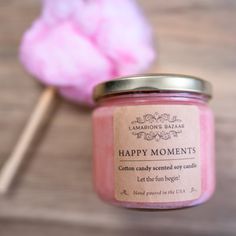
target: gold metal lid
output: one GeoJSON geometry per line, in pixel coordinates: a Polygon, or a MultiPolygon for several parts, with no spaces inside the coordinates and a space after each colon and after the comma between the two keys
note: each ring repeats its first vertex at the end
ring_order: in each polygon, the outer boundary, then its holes
{"type": "Polygon", "coordinates": [[[212,87],[210,83],[206,81],[196,77],[187,75],[175,74],[144,74],[142,75],[137,75],[125,77],[121,77],[116,79],[104,82],[99,84],[94,88],[93,95],[94,100],[97,101],[104,97],[113,95],[117,95],[126,93],[149,92],[176,92],[174,93],[183,92],[192,93],[204,95],[211,99],[212,93],[212,87]]]}

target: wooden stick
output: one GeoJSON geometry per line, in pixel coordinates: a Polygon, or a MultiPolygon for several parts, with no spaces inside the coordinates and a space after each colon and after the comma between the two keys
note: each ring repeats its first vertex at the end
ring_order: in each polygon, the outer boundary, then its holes
{"type": "Polygon", "coordinates": [[[51,87],[47,87],[43,92],[39,99],[38,103],[35,108],[30,117],[12,153],[5,163],[0,171],[0,193],[5,195],[8,191],[25,157],[29,147],[33,140],[37,132],[43,121],[45,116],[51,107],[55,96],[56,92],[55,88],[51,87]]]}

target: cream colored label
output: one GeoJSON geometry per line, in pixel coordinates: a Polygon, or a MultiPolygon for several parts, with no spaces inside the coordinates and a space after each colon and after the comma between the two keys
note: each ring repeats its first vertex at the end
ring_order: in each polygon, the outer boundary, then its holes
{"type": "Polygon", "coordinates": [[[142,105],[140,106],[126,106],[116,108],[114,112],[114,152],[115,184],[115,198],[120,201],[141,202],[176,202],[196,199],[200,196],[201,192],[200,141],[199,112],[197,107],[189,105],[142,105]]]}

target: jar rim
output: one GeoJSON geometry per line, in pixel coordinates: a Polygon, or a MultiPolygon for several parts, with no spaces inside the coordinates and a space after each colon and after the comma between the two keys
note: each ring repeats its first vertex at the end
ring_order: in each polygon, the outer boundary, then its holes
{"type": "Polygon", "coordinates": [[[93,91],[93,97],[94,101],[98,101],[102,98],[109,96],[125,94],[134,93],[156,92],[158,93],[163,92],[167,92],[171,93],[172,92],[176,93],[180,92],[180,93],[184,92],[203,95],[208,97],[210,99],[212,96],[212,87],[210,83],[204,80],[194,76],[189,75],[177,74],[141,74],[139,75],[135,75],[123,77],[116,78],[116,79],[100,83],[96,86],[93,91]]]}

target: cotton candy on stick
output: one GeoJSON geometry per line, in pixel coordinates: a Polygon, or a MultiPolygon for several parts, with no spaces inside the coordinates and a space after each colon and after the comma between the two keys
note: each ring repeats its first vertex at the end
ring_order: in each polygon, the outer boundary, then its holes
{"type": "Polygon", "coordinates": [[[25,129],[12,154],[6,162],[1,171],[0,176],[0,192],[6,193],[16,174],[23,160],[29,146],[36,133],[39,126],[54,97],[56,91],[68,100],[82,104],[92,105],[92,89],[97,83],[120,76],[131,74],[139,73],[145,70],[154,59],[155,55],[152,43],[152,37],[151,30],[140,10],[134,1],[130,0],[49,0],[44,0],[42,12],[40,16],[32,25],[28,31],[24,34],[20,48],[20,59],[27,71],[46,86],[44,94],[47,94],[47,99],[43,97],[36,108],[34,114],[27,124],[25,129]],[[38,112],[39,109],[44,112],[38,112]]]}

